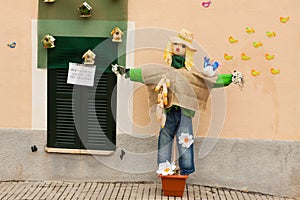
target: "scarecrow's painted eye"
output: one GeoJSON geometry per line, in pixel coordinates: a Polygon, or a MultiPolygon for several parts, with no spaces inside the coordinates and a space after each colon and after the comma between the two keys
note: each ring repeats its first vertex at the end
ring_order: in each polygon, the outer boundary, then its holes
{"type": "Polygon", "coordinates": [[[182,48],[186,48],[186,45],[182,45],[182,48]]]}

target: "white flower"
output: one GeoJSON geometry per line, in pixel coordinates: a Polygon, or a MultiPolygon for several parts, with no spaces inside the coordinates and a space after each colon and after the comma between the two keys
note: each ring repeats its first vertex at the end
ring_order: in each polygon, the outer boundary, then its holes
{"type": "Polygon", "coordinates": [[[164,176],[166,175],[170,175],[174,174],[174,170],[176,169],[176,166],[174,162],[170,163],[168,160],[166,162],[162,163],[159,164],[159,168],[156,172],[156,173],[161,174],[164,176]]]}
{"type": "Polygon", "coordinates": [[[117,76],[119,74],[118,70],[118,66],[119,65],[115,64],[110,65],[112,66],[112,70],[117,76]]]}
{"type": "Polygon", "coordinates": [[[242,73],[238,71],[234,70],[234,72],[232,74],[232,83],[237,85],[241,88],[243,88],[244,84],[244,78],[242,73]]]}
{"type": "Polygon", "coordinates": [[[181,133],[181,136],[179,136],[179,144],[181,144],[183,148],[188,148],[193,144],[194,140],[192,135],[189,135],[189,133],[181,133]]]}

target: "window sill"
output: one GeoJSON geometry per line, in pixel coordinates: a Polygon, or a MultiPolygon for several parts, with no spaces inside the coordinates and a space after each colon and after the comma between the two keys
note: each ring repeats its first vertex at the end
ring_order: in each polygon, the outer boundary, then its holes
{"type": "Polygon", "coordinates": [[[73,149],[57,148],[45,147],[45,151],[48,153],[55,153],[70,154],[74,154],[91,155],[106,155],[104,156],[110,155],[114,153],[114,151],[95,150],[78,149],[73,149]]]}

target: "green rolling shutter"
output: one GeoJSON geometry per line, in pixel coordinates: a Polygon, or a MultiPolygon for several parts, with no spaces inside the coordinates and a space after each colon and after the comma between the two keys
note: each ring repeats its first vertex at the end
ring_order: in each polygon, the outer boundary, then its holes
{"type": "Polygon", "coordinates": [[[116,95],[112,95],[116,82],[116,76],[110,71],[110,64],[116,61],[117,57],[117,46],[107,40],[101,45],[98,44],[105,39],[83,37],[79,38],[65,37],[55,37],[60,41],[54,49],[48,49],[48,136],[47,147],[80,149],[103,150],[114,150],[116,142],[116,126],[114,118],[116,110],[116,95]],[[95,77],[95,83],[94,87],[74,85],[67,84],[68,62],[80,62],[75,59],[80,59],[84,52],[89,49],[93,50],[96,54],[96,61],[97,69],[95,77]]]}

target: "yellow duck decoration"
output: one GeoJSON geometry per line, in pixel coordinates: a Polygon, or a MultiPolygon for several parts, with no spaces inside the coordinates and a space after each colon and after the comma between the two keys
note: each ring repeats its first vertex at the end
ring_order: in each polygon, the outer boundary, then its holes
{"type": "Polygon", "coordinates": [[[265,54],[265,59],[267,60],[271,60],[275,58],[275,55],[272,55],[268,53],[265,54]]]}
{"type": "Polygon", "coordinates": [[[250,34],[255,33],[255,29],[247,27],[246,28],[246,33],[250,34]]]}
{"type": "Polygon", "coordinates": [[[252,58],[248,56],[244,53],[241,54],[241,59],[244,60],[250,60],[252,58]]]}
{"type": "Polygon", "coordinates": [[[276,36],[276,32],[272,31],[267,31],[266,34],[269,38],[275,37],[276,36]]]}
{"type": "Polygon", "coordinates": [[[276,69],[272,68],[270,70],[273,75],[279,74],[280,73],[280,69],[276,69]]]}
{"type": "Polygon", "coordinates": [[[251,74],[252,76],[256,76],[260,75],[260,72],[257,71],[253,69],[251,70],[251,74]]]}
{"type": "Polygon", "coordinates": [[[236,39],[232,37],[234,36],[229,36],[229,38],[228,39],[231,44],[237,43],[239,41],[236,39]]]}
{"type": "Polygon", "coordinates": [[[261,42],[256,42],[256,41],[252,43],[255,48],[258,48],[263,46],[263,43],[261,42]]]}
{"type": "Polygon", "coordinates": [[[233,56],[232,55],[228,55],[226,52],[224,55],[224,59],[227,60],[232,60],[233,58],[233,56]]]}
{"type": "Polygon", "coordinates": [[[289,15],[288,17],[280,17],[280,22],[283,23],[287,23],[290,19],[289,15]]]}

